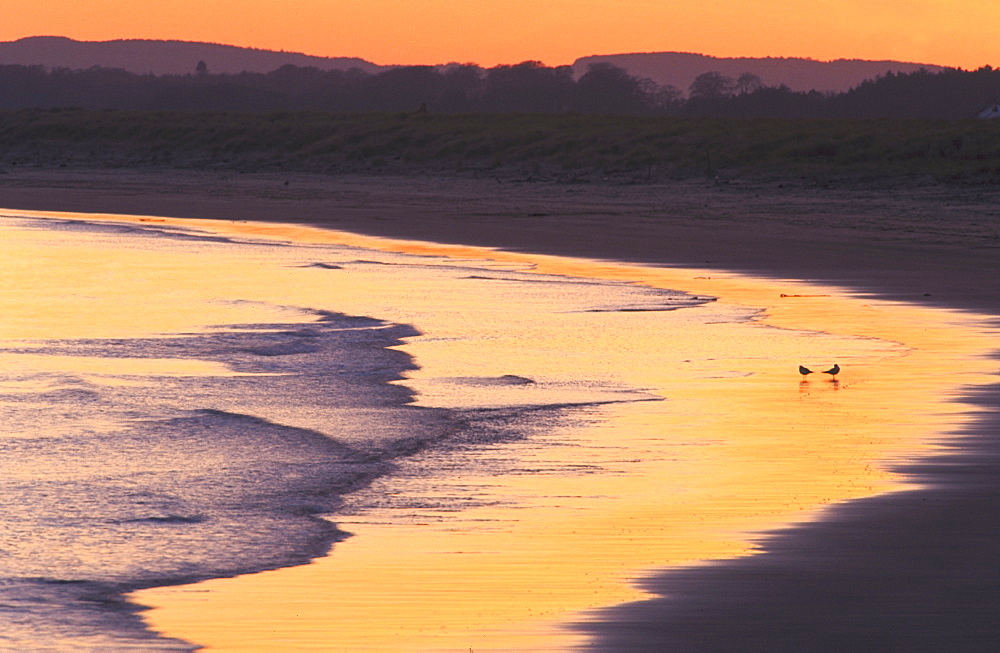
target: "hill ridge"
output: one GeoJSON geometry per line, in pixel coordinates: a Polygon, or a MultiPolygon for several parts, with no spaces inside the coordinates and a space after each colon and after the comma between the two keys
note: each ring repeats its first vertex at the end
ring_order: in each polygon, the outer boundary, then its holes
{"type": "Polygon", "coordinates": [[[199,61],[205,61],[209,72],[235,74],[243,72],[268,73],[285,65],[310,66],[326,70],[346,70],[357,68],[369,73],[376,73],[386,68],[356,57],[324,57],[295,52],[280,51],[199,41],[143,39],[118,39],[103,41],[82,41],[62,36],[33,36],[0,43],[0,64],[39,65],[51,68],[85,69],[95,66],[123,69],[136,74],[193,74],[199,61]]]}
{"type": "MultiPolygon", "coordinates": [[[[237,74],[243,72],[268,73],[287,65],[332,70],[359,69],[366,73],[375,74],[398,66],[382,66],[357,57],[323,57],[298,52],[282,51],[201,41],[142,39],[118,39],[102,41],[82,41],[63,36],[44,35],[25,37],[14,41],[0,42],[0,64],[39,65],[49,68],[87,69],[95,66],[122,69],[135,74],[173,75],[194,74],[200,60],[205,62],[209,73],[237,74]]],[[[873,60],[840,58],[827,61],[801,57],[719,57],[697,53],[664,51],[593,55],[578,58],[571,65],[577,77],[586,73],[591,64],[604,62],[624,68],[629,74],[686,91],[697,76],[706,72],[717,72],[734,77],[747,73],[755,74],[768,86],[784,85],[794,91],[843,92],[886,72],[903,73],[924,69],[934,72],[947,69],[938,65],[888,60],[873,60]]]]}
{"type": "Polygon", "coordinates": [[[668,52],[642,52],[607,55],[592,55],[577,59],[572,65],[576,74],[584,74],[592,63],[609,63],[623,68],[634,76],[648,78],[661,85],[671,85],[683,91],[687,90],[697,76],[707,72],[717,72],[734,77],[747,73],[758,75],[766,86],[784,85],[795,91],[845,92],[867,80],[886,73],[908,73],[923,69],[934,72],[948,69],[943,66],[910,62],[840,58],[827,61],[801,57],[719,57],[696,53],[668,52]]]}

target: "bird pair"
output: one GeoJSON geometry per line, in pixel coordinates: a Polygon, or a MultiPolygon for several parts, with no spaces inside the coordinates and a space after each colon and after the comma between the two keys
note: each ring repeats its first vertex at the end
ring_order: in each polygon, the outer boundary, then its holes
{"type": "MultiPolygon", "coordinates": [[[[840,372],[840,368],[838,364],[833,364],[835,365],[831,368],[822,372],[828,374],[834,377],[840,372]]],[[[799,373],[804,376],[813,373],[813,371],[804,366],[800,365],[799,368],[799,373]]]]}

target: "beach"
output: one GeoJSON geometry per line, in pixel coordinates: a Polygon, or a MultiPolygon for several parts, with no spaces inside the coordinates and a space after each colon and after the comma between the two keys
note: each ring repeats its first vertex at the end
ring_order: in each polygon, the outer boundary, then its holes
{"type": "MultiPolygon", "coordinates": [[[[567,185],[511,179],[469,179],[167,174],[71,171],[6,175],[0,182],[0,203],[4,208],[280,222],[416,241],[487,246],[520,254],[572,256],[615,261],[623,281],[660,264],[699,273],[660,280],[664,287],[710,296],[731,294],[753,305],[752,292],[768,293],[770,320],[820,332],[849,325],[856,336],[890,342],[931,350],[943,344],[923,341],[932,319],[919,306],[947,309],[959,323],[974,311],[995,317],[1000,301],[1000,209],[991,190],[935,187],[826,189],[774,182],[739,185],[693,182],[657,185],[567,185]],[[876,304],[906,302],[916,306],[909,320],[880,323],[883,318],[856,314],[866,298],[876,304]],[[838,299],[846,288],[845,306],[837,315],[824,305],[812,313],[800,309],[803,303],[838,299]],[[738,286],[740,273],[767,281],[767,291],[738,286]],[[784,299],[772,292],[787,287],[784,299]],[[789,301],[799,305],[782,314],[789,301]]],[[[979,381],[949,398],[954,410],[928,422],[930,438],[883,459],[883,470],[898,476],[909,489],[868,499],[877,481],[814,520],[756,542],[763,553],[657,575],[653,559],[639,585],[645,595],[595,609],[576,628],[588,647],[610,650],[690,650],[830,648],[986,648],[995,638],[996,583],[992,540],[998,528],[988,507],[997,489],[993,466],[996,452],[997,386],[979,381]]],[[[948,380],[948,370],[911,356],[902,380],[915,395],[893,390],[904,427],[907,407],[924,396],[921,375],[948,380]]],[[[871,360],[862,365],[865,388],[886,382],[871,360]]],[[[582,279],[609,274],[593,261],[577,270],[582,279]]],[[[986,356],[989,339],[980,332],[969,340],[986,356]]],[[[567,263],[552,263],[553,274],[567,275],[567,263]]],[[[848,410],[843,419],[861,419],[848,410]]]]}
{"type": "Polygon", "coordinates": [[[183,171],[43,169],[24,168],[0,176],[0,191],[8,208],[204,218],[262,220],[311,224],[372,235],[643,263],[722,268],[766,276],[823,280],[886,297],[949,307],[992,310],[997,304],[994,292],[1000,242],[1000,192],[991,186],[947,186],[918,179],[823,187],[802,179],[712,181],[698,179],[657,184],[615,183],[559,183],[512,174],[482,177],[325,175],[183,171]]]}

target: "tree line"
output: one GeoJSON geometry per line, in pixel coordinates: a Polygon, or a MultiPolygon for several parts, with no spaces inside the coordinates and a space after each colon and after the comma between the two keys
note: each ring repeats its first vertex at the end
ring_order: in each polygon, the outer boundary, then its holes
{"type": "Polygon", "coordinates": [[[211,111],[258,112],[312,110],[347,113],[432,111],[447,114],[498,113],[569,113],[676,117],[883,118],[963,119],[973,117],[988,106],[1000,103],[1000,71],[987,67],[974,71],[952,70],[886,74],[843,93],[795,92],[785,86],[769,86],[751,72],[732,78],[713,71],[700,76],[685,90],[629,75],[624,69],[605,63],[595,64],[578,77],[569,66],[551,67],[532,61],[486,69],[472,64],[398,67],[372,75],[359,70],[339,71],[287,65],[270,73],[212,74],[208,64],[199,61],[192,75],[138,75],[122,70],[95,67],[87,70],[47,69],[41,66],[0,65],[0,109],[75,107],[94,110],[211,111]]]}

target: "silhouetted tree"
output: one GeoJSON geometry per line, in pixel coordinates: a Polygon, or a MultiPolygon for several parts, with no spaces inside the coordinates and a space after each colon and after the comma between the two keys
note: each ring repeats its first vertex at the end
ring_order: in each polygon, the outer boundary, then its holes
{"type": "Polygon", "coordinates": [[[646,102],[650,111],[658,115],[671,115],[677,113],[684,103],[683,94],[678,88],[672,85],[659,85],[647,79],[642,81],[645,87],[646,102]]]}
{"type": "Polygon", "coordinates": [[[716,72],[699,76],[691,86],[689,99],[684,100],[677,89],[630,76],[625,70],[608,64],[596,65],[575,81],[570,67],[547,67],[535,61],[483,69],[474,64],[402,67],[371,75],[358,69],[325,71],[308,67],[284,66],[270,73],[212,74],[182,75],[136,75],[123,70],[94,67],[86,70],[50,69],[39,66],[0,65],[0,109],[72,107],[105,109],[197,111],[258,111],[317,110],[337,112],[413,112],[424,103],[431,112],[552,113],[574,110],[588,113],[738,117],[825,118],[970,118],[1000,101],[1000,70],[984,67],[974,71],[953,70],[887,74],[840,94],[798,93],[786,87],[766,87],[751,73],[734,80],[716,72]]]}
{"type": "Polygon", "coordinates": [[[489,69],[486,74],[483,98],[483,105],[492,111],[503,112],[541,112],[545,113],[565,111],[569,108],[574,88],[572,69],[568,67],[549,68],[536,61],[528,61],[513,65],[502,65],[489,69]]]}
{"type": "Polygon", "coordinates": [[[368,79],[363,86],[367,100],[371,106],[379,108],[367,110],[393,111],[415,111],[421,106],[435,108],[445,88],[444,77],[431,66],[407,66],[388,70],[368,79]]]}
{"type": "Polygon", "coordinates": [[[444,85],[442,100],[443,110],[453,112],[470,112],[478,109],[485,89],[484,70],[475,64],[461,64],[447,67],[443,73],[444,85]]]}
{"type": "Polygon", "coordinates": [[[198,76],[204,76],[208,74],[208,67],[205,61],[201,60],[197,63],[195,71],[198,76]]]}
{"type": "Polygon", "coordinates": [[[735,87],[735,83],[733,79],[718,72],[713,71],[704,73],[696,77],[689,88],[689,95],[691,98],[710,99],[714,99],[726,97],[732,94],[735,87]]]}
{"type": "Polygon", "coordinates": [[[630,114],[643,114],[649,109],[648,95],[652,92],[655,85],[631,76],[624,69],[605,62],[601,62],[590,65],[587,73],[578,80],[576,86],[576,101],[573,106],[583,113],[630,114]]]}
{"type": "Polygon", "coordinates": [[[734,87],[736,94],[742,95],[752,93],[764,87],[761,77],[755,74],[749,72],[745,72],[736,79],[734,87]]]}

